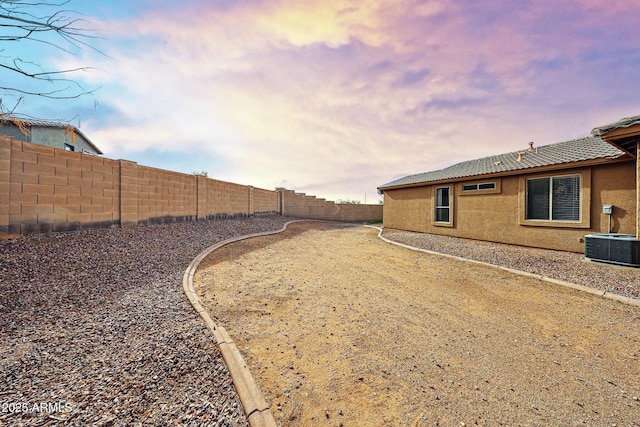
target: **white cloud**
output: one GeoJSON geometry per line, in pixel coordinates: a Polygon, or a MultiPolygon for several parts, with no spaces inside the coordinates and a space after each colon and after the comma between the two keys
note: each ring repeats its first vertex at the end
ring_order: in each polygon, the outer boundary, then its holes
{"type": "MultiPolygon", "coordinates": [[[[602,114],[597,97],[613,88],[612,77],[602,77],[602,62],[592,63],[594,70],[585,70],[585,57],[594,51],[606,51],[617,34],[609,28],[606,41],[581,29],[581,23],[595,6],[586,0],[556,10],[534,2],[515,9],[509,1],[474,7],[454,1],[377,0],[366,2],[317,0],[302,2],[284,0],[264,2],[240,1],[219,6],[203,1],[200,8],[184,6],[173,10],[152,10],[136,20],[95,23],[107,33],[101,48],[114,59],[90,57],[102,71],[98,78],[105,87],[97,96],[113,117],[90,121],[91,138],[110,155],[126,158],[128,152],[150,149],[191,151],[188,145],[198,140],[198,153],[210,153],[229,166],[219,178],[268,187],[284,184],[304,192],[308,186],[321,195],[374,192],[376,187],[404,172],[413,173],[443,167],[461,160],[515,149],[533,139],[541,143],[587,134],[592,127],[619,117],[609,117],[584,126],[585,117],[602,114]]],[[[630,93],[622,101],[617,91],[616,111],[635,102],[630,93]]],[[[622,57],[618,76],[632,64],[622,57]]]]}

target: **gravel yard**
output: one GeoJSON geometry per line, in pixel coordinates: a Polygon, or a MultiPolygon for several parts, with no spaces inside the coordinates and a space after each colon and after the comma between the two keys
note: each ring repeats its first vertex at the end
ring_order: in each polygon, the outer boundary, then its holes
{"type": "Polygon", "coordinates": [[[381,235],[387,239],[414,247],[511,268],[577,284],[631,298],[640,300],[640,269],[593,262],[586,260],[583,254],[548,250],[466,239],[430,234],[406,232],[397,230],[385,229],[381,235]]]}
{"type": "Polygon", "coordinates": [[[280,228],[290,218],[266,217],[149,226],[29,236],[0,242],[0,425],[15,426],[72,425],[182,425],[245,426],[247,422],[225,365],[214,341],[182,292],[182,274],[193,258],[210,245],[230,237],[280,228]]]}
{"type": "MultiPolygon", "coordinates": [[[[236,243],[215,252],[199,271],[200,279],[216,277],[225,286],[207,281],[217,293],[207,295],[211,315],[229,331],[246,358],[277,419],[285,425],[392,425],[403,424],[422,425],[471,423],[544,424],[557,420],[591,424],[640,425],[633,415],[640,413],[638,310],[525,278],[513,283],[512,275],[483,268],[480,280],[475,266],[456,271],[457,262],[414,252],[409,263],[390,257],[400,250],[375,238],[376,230],[346,225],[295,224],[284,234],[236,243]],[[463,276],[448,296],[435,292],[428,301],[414,292],[426,286],[436,292],[439,280],[448,280],[454,272],[463,276]],[[337,235],[324,242],[327,230],[364,233],[365,241],[337,235]],[[414,289],[402,284],[415,271],[421,272],[414,289]],[[371,270],[389,256],[393,263],[382,273],[371,270]],[[538,309],[531,316],[519,312],[523,306],[538,309]],[[478,320],[487,311],[503,317],[478,320]],[[228,267],[224,275],[207,268],[228,267]],[[521,302],[522,287],[531,293],[521,302]],[[380,278],[383,288],[371,287],[380,278]]],[[[197,254],[214,243],[235,236],[281,228],[291,218],[269,217],[27,236],[0,242],[0,426],[88,425],[192,425],[247,426],[247,422],[217,346],[182,293],[181,281],[185,268],[197,254]]],[[[639,298],[640,271],[583,262],[579,255],[387,230],[384,237],[411,245],[508,266],[639,298]]]]}
{"type": "MultiPolygon", "coordinates": [[[[237,242],[218,249],[203,261],[195,276],[195,289],[217,323],[225,327],[245,358],[278,423],[288,426],[375,426],[548,425],[640,426],[640,308],[498,269],[405,249],[382,241],[374,229],[356,226],[298,222],[281,234],[237,242]]],[[[535,268],[565,280],[589,275],[592,283],[607,282],[606,286],[637,295],[638,271],[581,262],[581,255],[517,248],[445,238],[431,248],[455,251],[457,255],[484,256],[517,268],[535,268]]],[[[386,232],[387,238],[422,243],[434,237],[386,232]]]]}

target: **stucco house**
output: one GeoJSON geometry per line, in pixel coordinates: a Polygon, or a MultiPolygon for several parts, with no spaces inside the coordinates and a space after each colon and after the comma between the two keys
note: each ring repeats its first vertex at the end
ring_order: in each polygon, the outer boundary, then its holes
{"type": "Polygon", "coordinates": [[[440,170],[406,176],[378,187],[384,194],[383,227],[389,228],[551,249],[578,252],[585,251],[585,236],[597,233],[612,233],[628,235],[634,240],[640,238],[638,142],[640,138],[640,115],[594,129],[591,136],[538,147],[532,143],[518,151],[462,162],[440,170]]]}
{"type": "Polygon", "coordinates": [[[22,129],[13,121],[9,119],[2,119],[0,122],[0,135],[7,135],[16,140],[28,142],[66,150],[99,155],[104,154],[97,146],[76,127],[68,124],[56,122],[19,120],[23,129],[22,129]]]}

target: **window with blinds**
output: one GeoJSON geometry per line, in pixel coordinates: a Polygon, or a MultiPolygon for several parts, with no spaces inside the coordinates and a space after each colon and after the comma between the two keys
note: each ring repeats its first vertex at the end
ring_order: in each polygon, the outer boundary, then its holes
{"type": "Polygon", "coordinates": [[[580,175],[563,175],[559,176],[531,179],[527,179],[526,192],[526,220],[575,221],[580,221],[580,206],[581,180],[580,175]]]}

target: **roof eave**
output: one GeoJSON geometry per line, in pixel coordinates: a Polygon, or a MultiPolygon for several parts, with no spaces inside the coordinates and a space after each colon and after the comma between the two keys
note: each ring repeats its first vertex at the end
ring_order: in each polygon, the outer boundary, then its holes
{"type": "MultiPolygon", "coordinates": [[[[26,126],[31,127],[66,128],[67,125],[63,123],[51,122],[37,121],[23,120],[23,122],[26,126]]],[[[75,134],[80,135],[97,154],[103,155],[104,153],[77,127],[73,126],[73,130],[75,134]]],[[[7,116],[7,117],[1,119],[3,124],[15,126],[17,125],[7,116]]]]}
{"type": "Polygon", "coordinates": [[[625,153],[618,156],[596,159],[566,163],[561,163],[553,165],[541,166],[527,168],[508,171],[501,171],[489,173],[437,180],[417,183],[395,185],[393,186],[383,186],[377,187],[378,190],[383,191],[419,187],[437,185],[443,184],[486,179],[543,172],[593,166],[605,164],[618,163],[632,160],[633,158],[625,153]]]}
{"type": "Polygon", "coordinates": [[[95,150],[97,154],[103,155],[104,153],[81,131],[78,128],[74,127],[74,132],[79,135],[95,150]]]}
{"type": "Polygon", "coordinates": [[[633,116],[635,117],[626,118],[611,124],[598,127],[592,130],[592,136],[599,137],[609,144],[623,151],[633,158],[637,158],[637,154],[634,149],[640,141],[640,116],[633,116]]]}

